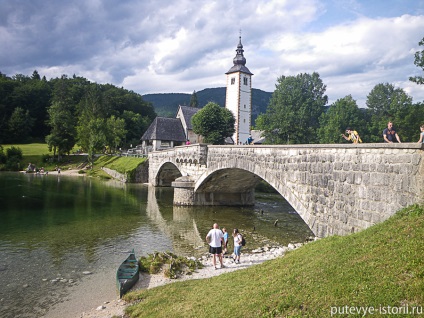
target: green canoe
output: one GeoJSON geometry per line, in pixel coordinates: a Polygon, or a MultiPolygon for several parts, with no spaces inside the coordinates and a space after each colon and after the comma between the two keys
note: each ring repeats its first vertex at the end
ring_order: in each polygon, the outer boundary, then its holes
{"type": "Polygon", "coordinates": [[[121,299],[123,295],[136,284],[139,279],[139,265],[135,255],[134,250],[128,256],[122,263],[119,267],[117,271],[116,277],[117,281],[117,285],[119,292],[119,296],[121,299]]]}

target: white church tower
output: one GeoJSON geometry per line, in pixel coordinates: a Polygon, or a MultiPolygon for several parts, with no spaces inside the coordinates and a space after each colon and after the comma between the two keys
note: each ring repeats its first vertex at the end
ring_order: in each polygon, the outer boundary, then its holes
{"type": "Polygon", "coordinates": [[[234,144],[242,144],[246,142],[250,134],[252,105],[251,80],[252,74],[246,66],[246,60],[242,53],[244,52],[240,35],[239,39],[239,43],[236,50],[237,54],[233,60],[234,65],[231,68],[226,74],[227,75],[226,96],[226,108],[232,112],[235,118],[235,132],[232,138],[233,138],[234,144]]]}

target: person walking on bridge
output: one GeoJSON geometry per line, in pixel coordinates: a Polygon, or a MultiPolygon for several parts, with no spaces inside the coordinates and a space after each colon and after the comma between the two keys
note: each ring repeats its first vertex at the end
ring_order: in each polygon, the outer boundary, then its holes
{"type": "Polygon", "coordinates": [[[221,266],[221,268],[224,268],[222,254],[222,249],[223,237],[224,237],[223,233],[219,228],[218,224],[214,222],[213,226],[213,230],[212,228],[208,233],[206,237],[206,240],[209,245],[209,252],[214,255],[213,256],[213,264],[215,269],[217,269],[216,264],[216,257],[218,256],[221,266]]]}

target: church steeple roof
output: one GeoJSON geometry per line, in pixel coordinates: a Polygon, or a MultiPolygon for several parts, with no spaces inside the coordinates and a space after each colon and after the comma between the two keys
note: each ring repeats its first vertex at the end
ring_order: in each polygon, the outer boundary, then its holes
{"type": "Polygon", "coordinates": [[[236,72],[242,72],[251,75],[253,75],[245,65],[246,64],[246,60],[243,54],[244,50],[243,51],[243,46],[241,42],[241,35],[239,38],[239,43],[236,50],[236,55],[233,60],[234,65],[231,68],[226,74],[228,74],[236,72]]]}

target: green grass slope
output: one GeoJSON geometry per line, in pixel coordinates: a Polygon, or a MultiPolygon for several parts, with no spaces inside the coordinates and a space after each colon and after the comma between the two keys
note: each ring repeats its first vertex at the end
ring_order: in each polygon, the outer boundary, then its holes
{"type": "Polygon", "coordinates": [[[147,158],[143,157],[144,158],[132,157],[107,156],[101,156],[95,161],[95,165],[109,168],[123,174],[127,173],[137,168],[141,164],[147,161],[147,158]]]}
{"type": "Polygon", "coordinates": [[[362,317],[366,308],[368,316],[385,317],[397,311],[396,317],[414,316],[411,311],[419,311],[424,302],[424,206],[412,206],[400,211],[386,221],[358,233],[343,237],[337,236],[330,237],[311,243],[280,258],[240,271],[230,273],[209,279],[180,282],[148,290],[135,291],[126,296],[127,300],[136,302],[126,309],[130,317],[324,317],[337,316],[362,317]]]}
{"type": "Polygon", "coordinates": [[[100,168],[105,167],[116,171],[127,176],[128,180],[132,181],[134,180],[136,171],[139,165],[145,163],[147,160],[147,158],[130,157],[126,157],[110,156],[105,155],[100,157],[94,162],[95,170],[94,174],[101,176],[100,168]]]}

